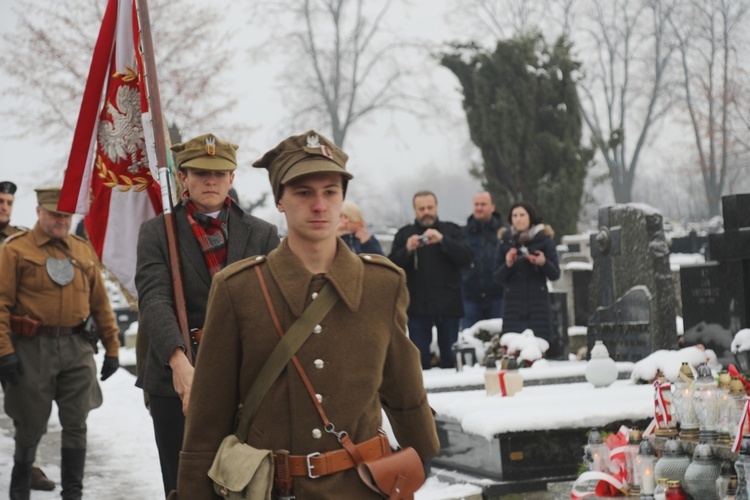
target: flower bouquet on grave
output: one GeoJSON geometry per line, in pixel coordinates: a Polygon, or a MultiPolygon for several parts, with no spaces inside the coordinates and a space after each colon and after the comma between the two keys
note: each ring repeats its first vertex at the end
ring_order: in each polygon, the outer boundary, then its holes
{"type": "Polygon", "coordinates": [[[535,336],[531,329],[527,329],[520,333],[505,333],[499,338],[500,345],[504,347],[507,355],[514,357],[518,360],[519,366],[529,366],[539,359],[543,358],[545,354],[549,349],[549,343],[544,339],[535,336]]]}
{"type": "Polygon", "coordinates": [[[593,460],[590,469],[579,476],[572,486],[570,497],[576,500],[596,495],[597,498],[622,496],[627,496],[629,491],[629,483],[633,478],[628,477],[627,459],[629,428],[622,426],[617,433],[609,433],[603,440],[606,456],[601,460],[593,460]],[[589,486],[593,485],[593,489],[589,486]]]}
{"type": "Polygon", "coordinates": [[[488,359],[490,358],[498,362],[506,355],[506,351],[505,347],[500,344],[500,334],[495,334],[485,345],[485,354],[483,364],[484,366],[488,366],[488,359]]]}

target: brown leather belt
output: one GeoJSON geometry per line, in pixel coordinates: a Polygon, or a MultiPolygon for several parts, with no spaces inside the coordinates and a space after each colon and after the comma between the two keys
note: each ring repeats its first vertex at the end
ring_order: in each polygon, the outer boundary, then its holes
{"type": "MultiPolygon", "coordinates": [[[[345,449],[338,450],[321,453],[312,453],[308,455],[289,455],[289,472],[291,476],[306,476],[312,478],[329,475],[352,468],[357,465],[345,449]]],[[[365,461],[379,458],[390,453],[391,449],[386,434],[379,435],[356,446],[365,461]]]]}
{"type": "Polygon", "coordinates": [[[81,325],[74,327],[66,327],[56,326],[40,325],[37,331],[37,335],[48,336],[63,336],[75,334],[82,332],[83,326],[81,325]]]}

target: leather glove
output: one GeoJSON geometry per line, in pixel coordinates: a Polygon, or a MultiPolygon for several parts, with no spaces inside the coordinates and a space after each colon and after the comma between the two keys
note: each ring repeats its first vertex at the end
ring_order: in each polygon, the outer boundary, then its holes
{"type": "Polygon", "coordinates": [[[18,381],[18,377],[21,373],[20,365],[18,362],[17,356],[13,353],[0,358],[0,381],[3,385],[9,381],[12,385],[16,385],[18,381]]]}
{"type": "Polygon", "coordinates": [[[105,381],[107,379],[117,371],[119,367],[119,358],[112,356],[105,356],[101,371],[101,381],[105,381]]]}

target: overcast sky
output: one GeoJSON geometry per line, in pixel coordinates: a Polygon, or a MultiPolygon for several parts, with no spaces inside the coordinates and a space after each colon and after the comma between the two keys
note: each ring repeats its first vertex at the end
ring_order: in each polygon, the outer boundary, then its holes
{"type": "MultiPolygon", "coordinates": [[[[366,120],[349,132],[345,149],[350,157],[349,168],[356,177],[350,185],[349,198],[361,205],[367,222],[376,222],[380,205],[398,205],[404,214],[402,224],[411,218],[411,194],[418,189],[433,189],[438,193],[442,217],[461,222],[471,213],[471,196],[481,186],[467,174],[471,159],[477,155],[469,140],[457,81],[452,73],[435,65],[434,77],[439,91],[435,96],[444,112],[440,118],[426,122],[408,116],[383,114],[366,120]],[[382,194],[386,186],[391,186],[391,194],[385,198],[382,194]]],[[[250,200],[269,190],[267,176],[248,165],[284,138],[285,118],[290,111],[284,107],[279,90],[278,69],[270,60],[249,62],[249,56],[239,56],[229,79],[230,90],[241,99],[232,118],[244,121],[257,129],[248,144],[240,144],[238,155],[240,166],[234,183],[242,199],[250,200]]],[[[6,124],[0,134],[0,149],[3,153],[0,163],[0,180],[11,180],[19,184],[12,224],[31,226],[36,221],[34,188],[43,185],[60,184],[71,138],[53,147],[35,142],[32,138],[21,140],[8,138],[6,124]]],[[[438,42],[451,38],[451,33],[445,21],[445,0],[433,1],[419,0],[402,9],[396,5],[396,24],[413,35],[438,42]]],[[[211,4],[224,9],[227,28],[240,28],[244,47],[260,42],[263,34],[248,28],[246,12],[234,2],[212,0],[211,4]]],[[[15,27],[16,19],[7,8],[0,18],[0,34],[10,33],[15,27]]],[[[257,214],[276,224],[283,219],[268,202],[257,214]]],[[[301,133],[310,128],[321,128],[311,122],[301,133]]],[[[0,85],[5,84],[7,76],[3,76],[0,85]]],[[[0,51],[5,42],[0,39],[0,51]]]]}

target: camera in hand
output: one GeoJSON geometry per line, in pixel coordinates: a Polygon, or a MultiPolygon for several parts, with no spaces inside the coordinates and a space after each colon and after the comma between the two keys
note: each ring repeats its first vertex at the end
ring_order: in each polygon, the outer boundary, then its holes
{"type": "Polygon", "coordinates": [[[429,237],[425,235],[420,235],[418,238],[418,243],[421,245],[425,245],[429,243],[429,237]]]}
{"type": "Polygon", "coordinates": [[[518,258],[525,258],[529,255],[529,251],[527,247],[524,245],[519,245],[515,248],[517,248],[517,254],[518,258]]]}

